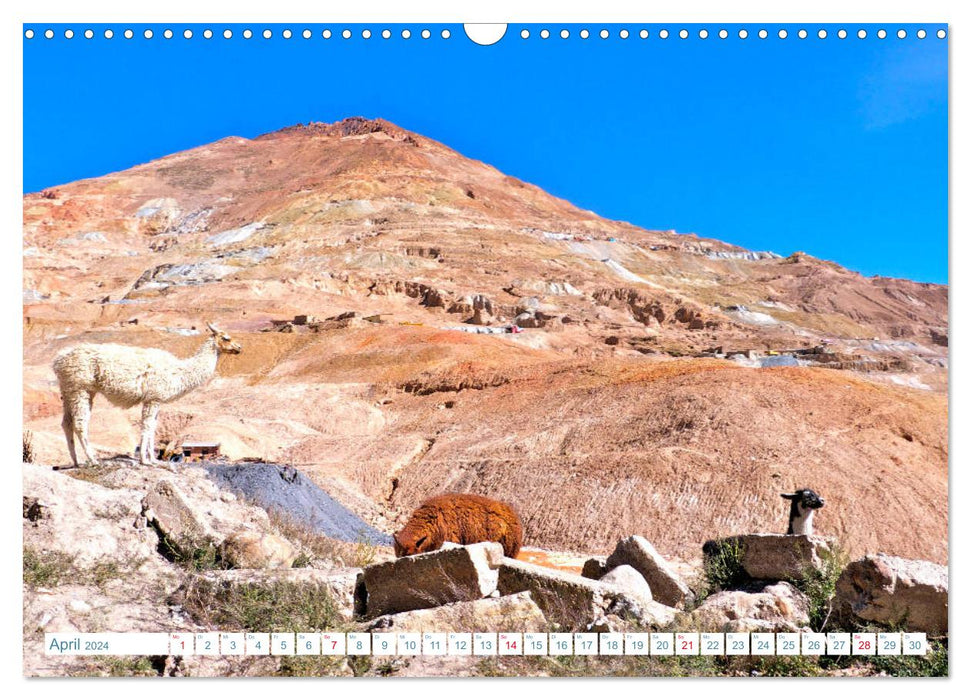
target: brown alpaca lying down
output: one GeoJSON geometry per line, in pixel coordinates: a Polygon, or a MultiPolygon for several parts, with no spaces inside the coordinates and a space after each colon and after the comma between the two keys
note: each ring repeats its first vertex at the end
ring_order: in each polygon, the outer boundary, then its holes
{"type": "Polygon", "coordinates": [[[522,546],[522,525],[515,511],[507,504],[471,494],[447,494],[430,498],[415,510],[407,524],[394,537],[395,554],[399,557],[438,550],[446,541],[462,544],[469,544],[488,541],[497,542],[503,546],[505,556],[515,558],[522,546]]]}

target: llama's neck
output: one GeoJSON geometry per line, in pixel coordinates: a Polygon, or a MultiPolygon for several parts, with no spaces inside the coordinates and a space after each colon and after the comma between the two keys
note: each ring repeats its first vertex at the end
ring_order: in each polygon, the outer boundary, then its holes
{"type": "Polygon", "coordinates": [[[787,534],[804,535],[813,535],[813,516],[815,511],[810,508],[803,509],[798,501],[791,501],[789,521],[789,528],[787,534]]]}
{"type": "Polygon", "coordinates": [[[183,361],[183,371],[181,375],[181,390],[180,394],[184,394],[206,383],[215,373],[218,357],[218,348],[215,337],[210,337],[193,356],[183,361]]]}

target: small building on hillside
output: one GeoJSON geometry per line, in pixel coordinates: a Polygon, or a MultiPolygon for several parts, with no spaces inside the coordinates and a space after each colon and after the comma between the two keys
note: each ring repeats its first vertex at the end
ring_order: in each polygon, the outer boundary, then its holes
{"type": "Polygon", "coordinates": [[[202,442],[186,441],[182,443],[181,450],[183,461],[187,462],[212,460],[219,457],[221,444],[216,442],[202,442]]]}

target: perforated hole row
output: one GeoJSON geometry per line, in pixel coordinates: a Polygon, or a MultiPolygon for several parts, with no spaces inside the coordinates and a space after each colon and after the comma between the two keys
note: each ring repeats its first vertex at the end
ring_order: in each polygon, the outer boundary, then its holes
{"type": "MultiPolygon", "coordinates": [[[[270,29],[255,32],[247,28],[238,33],[239,37],[248,40],[258,35],[265,39],[272,39],[279,31],[279,36],[287,40],[299,37],[306,40],[319,36],[326,40],[338,37],[346,40],[357,36],[366,40],[379,37],[388,41],[396,32],[387,28],[379,30],[363,29],[356,32],[349,29],[338,30],[324,29],[317,34],[312,30],[270,29]]],[[[703,40],[714,37],[724,40],[734,36],[743,40],[754,37],[765,41],[773,35],[783,40],[789,37],[789,31],[783,28],[773,32],[763,28],[750,32],[746,27],[731,31],[723,28],[716,30],[703,29],[657,30],[656,37],[663,40],[676,36],[683,41],[693,36],[703,40]]],[[[539,38],[545,40],[557,35],[561,39],[569,39],[574,36],[584,40],[595,37],[605,40],[615,36],[623,41],[635,35],[643,40],[653,36],[648,29],[632,30],[624,28],[618,30],[582,28],[574,33],[565,28],[555,32],[543,28],[534,34],[524,27],[519,34],[522,39],[539,38]]],[[[448,28],[439,30],[423,29],[414,33],[409,29],[402,29],[396,33],[403,39],[408,40],[415,36],[426,40],[436,36],[447,40],[453,35],[448,28]]],[[[199,37],[208,40],[218,36],[216,31],[207,28],[197,34],[190,29],[183,30],[180,35],[185,40],[199,37]]],[[[139,30],[126,29],[120,32],[126,40],[139,36],[145,39],[153,39],[157,36],[152,29],[139,30]]],[[[821,40],[831,37],[826,29],[820,29],[811,35],[807,29],[799,28],[794,35],[803,40],[813,36],[821,40]]],[[[47,29],[39,33],[29,27],[23,32],[26,39],[42,36],[46,39],[53,39],[57,34],[54,29],[47,29]]],[[[218,33],[223,39],[233,39],[237,34],[228,28],[218,33]]],[[[72,28],[62,30],[62,36],[66,39],[73,39],[78,35],[72,28]]],[[[80,35],[89,40],[97,37],[94,29],[85,29],[80,35]]],[[[892,34],[882,28],[873,33],[877,39],[884,39],[892,34]]],[[[163,39],[172,39],[177,35],[170,29],[163,29],[160,35],[163,39]]],[[[111,28],[100,31],[104,39],[112,39],[117,35],[111,28]]],[[[854,34],[859,39],[867,39],[870,35],[866,29],[859,29],[854,34]]],[[[834,35],[839,39],[847,39],[851,33],[841,28],[834,35]]],[[[898,39],[906,39],[909,35],[908,31],[901,28],[894,33],[898,39]]],[[[924,29],[918,29],[914,34],[918,40],[927,38],[928,32],[924,29]]],[[[946,29],[938,29],[935,34],[940,40],[947,37],[946,29]]]]}

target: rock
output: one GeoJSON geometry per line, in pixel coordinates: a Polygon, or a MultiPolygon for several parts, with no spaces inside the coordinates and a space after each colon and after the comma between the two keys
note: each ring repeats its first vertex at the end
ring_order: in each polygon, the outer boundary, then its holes
{"type": "Polygon", "coordinates": [[[605,591],[605,603],[604,610],[609,615],[616,615],[629,622],[635,623],[640,629],[649,628],[661,628],[666,627],[673,623],[679,611],[675,608],[664,605],[655,601],[646,601],[641,597],[632,595],[625,592],[615,592],[605,591]]]}
{"type": "Polygon", "coordinates": [[[503,596],[529,590],[548,620],[564,629],[581,630],[607,614],[619,615],[634,619],[640,626],[661,626],[673,620],[675,611],[671,608],[634,594],[613,583],[598,581],[585,577],[516,560],[505,558],[499,569],[499,592],[503,596]]]}
{"type": "Polygon", "coordinates": [[[584,577],[598,580],[607,572],[606,563],[606,557],[594,557],[585,561],[581,574],[584,577]]]}
{"type": "Polygon", "coordinates": [[[691,590],[668,563],[645,538],[636,535],[620,540],[617,544],[614,551],[607,559],[606,566],[608,570],[624,565],[629,565],[639,572],[649,586],[655,600],[670,607],[680,607],[694,598],[691,590]]]}
{"type": "Polygon", "coordinates": [[[617,615],[611,614],[598,618],[587,626],[585,632],[604,633],[610,633],[634,631],[634,625],[629,621],[624,619],[617,615]]]}
{"type": "Polygon", "coordinates": [[[50,517],[50,509],[44,504],[40,502],[37,498],[33,497],[23,496],[23,517],[31,522],[50,517]]]}
{"type": "Polygon", "coordinates": [[[504,560],[502,546],[492,541],[462,546],[447,543],[438,551],[405,557],[364,568],[363,583],[365,591],[367,616],[371,617],[433,607],[455,602],[483,599],[497,589],[500,563],[504,560]]]}
{"type": "Polygon", "coordinates": [[[243,569],[267,568],[271,569],[290,568],[297,554],[296,548],[286,540],[271,533],[262,533],[244,530],[232,535],[223,542],[221,553],[224,561],[234,568],[243,569]]]}
{"type": "Polygon", "coordinates": [[[447,313],[454,314],[460,314],[467,315],[473,313],[473,309],[470,297],[466,297],[464,300],[454,301],[446,309],[447,313]]]}
{"type": "Polygon", "coordinates": [[[541,312],[533,312],[532,311],[522,313],[515,317],[514,323],[522,328],[545,328],[551,319],[551,317],[541,312]]]}
{"type": "MultiPolygon", "coordinates": [[[[612,606],[606,614],[597,618],[584,629],[589,632],[626,632],[643,631],[648,628],[653,629],[669,628],[674,622],[678,613],[676,609],[668,607],[656,602],[651,602],[645,606],[624,604],[612,606]]],[[[618,599],[630,603],[631,599],[618,599]]]]}
{"type": "Polygon", "coordinates": [[[622,565],[609,571],[601,577],[600,582],[614,585],[625,592],[648,603],[653,600],[651,588],[642,575],[635,569],[628,565],[622,565]]]}
{"type": "Polygon", "coordinates": [[[549,624],[529,591],[516,594],[448,604],[434,608],[410,611],[376,618],[368,627],[368,631],[421,632],[425,631],[448,632],[503,631],[541,632],[548,630],[549,624]]]}
{"type": "Polygon", "coordinates": [[[722,591],[709,597],[688,616],[685,628],[721,632],[784,632],[809,631],[809,598],[787,581],[770,584],[754,582],[742,590],[722,591]]]}
{"type": "MultiPolygon", "coordinates": [[[[677,613],[676,609],[653,600],[651,588],[642,575],[630,565],[622,565],[611,570],[600,579],[600,583],[605,585],[605,608],[608,617],[617,616],[628,623],[635,622],[640,628],[649,627],[663,627],[673,622],[677,613]],[[615,589],[620,591],[620,595],[609,593],[606,589],[615,589]]],[[[618,628],[613,631],[625,631],[618,628]]]]}
{"type": "Polygon", "coordinates": [[[476,308],[473,313],[472,317],[468,319],[467,323],[475,325],[488,325],[492,323],[494,319],[490,313],[483,308],[476,308]]]}
{"type": "Polygon", "coordinates": [[[909,560],[878,553],[850,563],[837,581],[834,608],[840,618],[847,621],[868,622],[904,627],[906,631],[920,631],[932,634],[946,634],[948,630],[948,571],[944,566],[921,560],[909,560]]]}
{"type": "Polygon", "coordinates": [[[498,586],[501,596],[529,591],[548,620],[568,629],[583,629],[588,623],[602,615],[604,610],[603,585],[588,578],[516,560],[505,558],[500,566],[498,586]]]}
{"type": "Polygon", "coordinates": [[[110,489],[54,471],[49,467],[24,463],[22,471],[22,492],[28,512],[32,503],[43,504],[41,511],[47,515],[32,521],[28,516],[23,519],[23,547],[38,552],[58,552],[68,555],[76,567],[85,568],[106,561],[122,562],[128,565],[141,566],[143,562],[154,562],[157,558],[158,537],[153,531],[132,526],[141,513],[140,492],[128,489],[110,489]]]}
{"type": "Polygon", "coordinates": [[[747,534],[706,542],[702,549],[707,557],[724,545],[738,545],[741,550],[741,566],[750,578],[758,580],[801,580],[809,569],[820,569],[823,565],[823,559],[831,550],[831,541],[819,536],[799,535],[747,534]]]}
{"type": "Polygon", "coordinates": [[[267,511],[238,498],[223,499],[223,491],[210,479],[202,468],[182,466],[174,478],[171,471],[156,467],[141,466],[135,469],[123,466],[100,477],[101,481],[108,487],[140,489],[143,493],[141,513],[156,528],[167,537],[177,537],[167,544],[174,545],[183,537],[186,545],[218,546],[228,537],[242,530],[272,532],[267,511]]]}
{"type": "Polygon", "coordinates": [[[91,611],[92,606],[84,601],[79,599],[72,599],[69,604],[70,609],[75,612],[82,613],[86,613],[91,611]]]}
{"type": "Polygon", "coordinates": [[[213,529],[205,518],[192,507],[180,489],[170,480],[164,479],[157,482],[142,499],[143,513],[148,520],[159,532],[168,546],[184,555],[190,555],[197,548],[219,544],[222,539],[213,529]]]}
{"type": "Polygon", "coordinates": [[[426,289],[422,302],[427,307],[442,307],[446,306],[447,293],[437,289],[426,289]]]}
{"type": "Polygon", "coordinates": [[[260,569],[214,570],[191,574],[169,597],[169,604],[190,607],[192,599],[203,601],[222,598],[239,589],[252,588],[272,590],[281,586],[289,586],[323,592],[332,598],[340,615],[350,620],[355,614],[355,588],[360,569],[342,569],[331,571],[303,568],[274,570],[260,569]]]}
{"type": "Polygon", "coordinates": [[[170,198],[158,198],[145,201],[134,215],[137,220],[141,231],[152,235],[165,232],[171,228],[182,215],[182,211],[177,200],[170,198]]]}
{"type": "Polygon", "coordinates": [[[480,294],[472,297],[471,302],[474,310],[484,310],[490,315],[495,315],[496,312],[492,300],[485,296],[480,294]]]}

